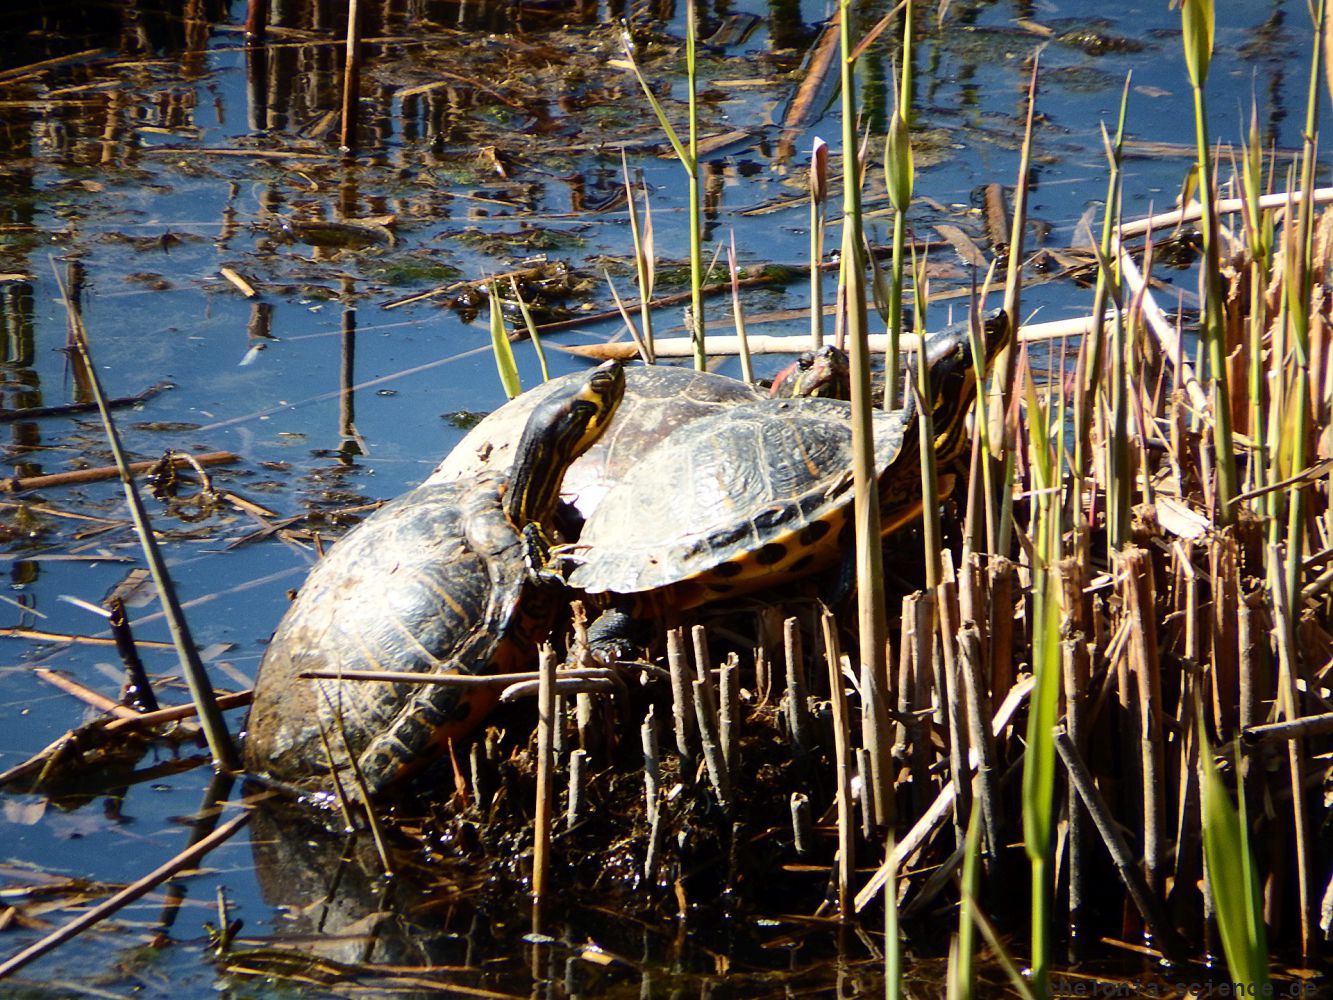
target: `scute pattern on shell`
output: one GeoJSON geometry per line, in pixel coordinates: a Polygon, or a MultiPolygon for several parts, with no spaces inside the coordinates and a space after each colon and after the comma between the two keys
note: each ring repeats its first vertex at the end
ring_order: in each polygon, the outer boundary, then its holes
{"type": "Polygon", "coordinates": [[[384,506],[333,547],[313,569],[272,639],[258,678],[246,747],[248,767],[284,780],[313,787],[326,786],[330,763],[319,730],[326,732],[336,768],[345,768],[350,747],[373,794],[392,781],[404,764],[428,758],[440,727],[483,709],[487,696],[436,685],[300,680],[305,670],[370,670],[487,673],[502,652],[531,653],[542,618],[554,609],[554,602],[524,588],[527,572],[519,535],[503,513],[499,499],[504,477],[487,473],[468,484],[422,485],[384,506]]]}
{"type": "MultiPolygon", "coordinates": [[[[694,423],[685,434],[673,436],[648,453],[624,477],[585,526],[579,543],[566,549],[566,558],[575,565],[569,583],[588,592],[639,593],[669,586],[713,570],[728,559],[756,556],[767,544],[797,544],[803,530],[851,499],[851,432],[849,404],[839,400],[797,399],[740,405],[694,423]]],[[[904,424],[901,414],[875,414],[876,475],[883,473],[902,453],[904,424]]]]}

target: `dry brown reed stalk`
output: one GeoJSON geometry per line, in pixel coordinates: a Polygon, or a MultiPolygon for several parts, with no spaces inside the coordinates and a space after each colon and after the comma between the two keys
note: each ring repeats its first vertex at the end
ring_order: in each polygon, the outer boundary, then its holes
{"type": "MultiPolygon", "coordinates": [[[[692,682],[693,703],[696,716],[705,765],[713,789],[724,808],[730,803],[730,782],[720,738],[718,717],[711,686],[700,676],[692,682]]],[[[708,674],[706,667],[701,673],[708,674]]]]}
{"type": "Polygon", "coordinates": [[[931,779],[930,736],[934,706],[935,677],[934,666],[934,596],[925,591],[910,595],[913,618],[910,649],[911,679],[909,706],[910,724],[914,730],[909,739],[913,780],[914,797],[918,806],[917,811],[934,795],[934,784],[931,779]]]}
{"type": "Polygon", "coordinates": [[[724,769],[733,783],[739,773],[739,757],[740,733],[742,722],[740,696],[740,662],[735,652],[729,654],[723,663],[720,675],[719,724],[719,736],[722,746],[724,769]]]}
{"type": "Polygon", "coordinates": [[[1162,696],[1157,637],[1153,564],[1147,552],[1135,546],[1129,546],[1118,555],[1117,572],[1120,578],[1122,598],[1130,624],[1129,667],[1134,678],[1138,715],[1140,789],[1143,797],[1143,821],[1144,867],[1149,888],[1157,897],[1161,896],[1166,860],[1164,744],[1165,736],[1161,722],[1162,696]]]}
{"type": "Polygon", "coordinates": [[[345,153],[355,153],[357,146],[357,130],[360,87],[361,55],[359,0],[348,0],[348,20],[345,53],[341,115],[340,146],[345,153]]]}
{"type": "Polygon", "coordinates": [[[842,656],[837,639],[837,624],[831,613],[826,612],[822,617],[821,622],[833,713],[838,842],[835,877],[837,890],[838,914],[844,921],[852,917],[852,880],[855,867],[855,835],[853,815],[849,713],[843,676],[842,656]]]}
{"type": "MultiPolygon", "coordinates": [[[[895,842],[891,853],[856,895],[855,906],[857,911],[862,910],[880,894],[891,872],[902,866],[904,862],[919,850],[948,818],[952,808],[954,788],[950,782],[939,793],[929,807],[919,813],[918,818],[905,836],[895,842]]],[[[1010,726],[1016,713],[1026,702],[1033,688],[1033,680],[1029,675],[1012,687],[992,718],[991,730],[994,735],[1010,726]]],[[[976,760],[969,759],[969,766],[975,766],[976,760]]]]}
{"type": "Polygon", "coordinates": [[[532,878],[533,930],[539,932],[542,925],[542,908],[546,897],[550,863],[550,850],[554,787],[553,732],[555,725],[555,680],[557,657],[553,648],[547,643],[541,648],[540,659],[541,689],[538,699],[536,802],[534,820],[534,849],[532,878]]]}
{"type": "Polygon", "coordinates": [[[682,780],[691,781],[695,768],[696,755],[695,750],[696,741],[693,717],[691,685],[693,680],[685,651],[683,628],[674,628],[667,631],[667,654],[673,698],[672,702],[674,729],[682,780]]]}
{"type": "Polygon", "coordinates": [[[939,610],[938,619],[942,685],[939,689],[939,697],[942,702],[946,721],[947,749],[950,777],[955,786],[954,820],[956,844],[964,844],[973,801],[970,771],[967,765],[969,736],[967,719],[968,711],[963,692],[957,643],[959,620],[957,589],[950,560],[945,558],[945,578],[937,589],[939,610]]]}
{"type": "Polygon", "coordinates": [[[654,879],[664,828],[662,817],[663,792],[661,784],[659,740],[655,706],[650,706],[640,730],[644,764],[645,810],[649,828],[643,871],[645,879],[651,883],[654,879]]]}
{"type": "Polygon", "coordinates": [[[799,622],[794,616],[784,620],[784,648],[786,671],[786,688],[785,711],[788,732],[794,756],[801,757],[812,749],[811,726],[806,688],[805,669],[803,660],[799,622]]]}
{"type": "Polygon", "coordinates": [[[588,752],[582,748],[573,750],[569,755],[566,819],[566,829],[572,828],[577,824],[581,812],[586,776],[588,752]]]}
{"type": "Polygon", "coordinates": [[[692,697],[697,729],[710,782],[724,807],[729,803],[731,786],[722,739],[717,693],[708,659],[707,635],[703,626],[695,625],[691,631],[695,664],[694,679],[692,683],[692,697]]]}
{"type": "MultiPolygon", "coordinates": [[[[70,485],[78,485],[117,478],[120,473],[115,465],[28,477],[16,477],[0,481],[0,488],[7,492],[21,492],[70,485]]],[[[231,452],[208,452],[192,456],[174,455],[170,460],[177,469],[193,462],[203,465],[233,464],[240,461],[240,456],[231,452]]],[[[160,466],[162,459],[129,463],[127,467],[130,473],[137,476],[151,471],[160,466]]]]}
{"type": "Polygon", "coordinates": [[[981,639],[975,624],[964,624],[957,633],[959,671],[966,700],[966,720],[970,747],[976,758],[976,797],[981,813],[989,869],[995,876],[1002,861],[1002,809],[994,737],[985,721],[991,717],[991,699],[982,671],[981,639]]]}
{"type": "Polygon", "coordinates": [[[1062,728],[1056,732],[1055,741],[1057,751],[1078,793],[1079,798],[1098,830],[1126,889],[1164,955],[1178,957],[1182,952],[1177,937],[1161,906],[1160,901],[1146,882],[1135,861],[1134,853],[1126,842],[1114,817],[1097,788],[1093,776],[1073,746],[1067,732],[1062,728]]]}
{"type": "Polygon", "coordinates": [[[471,779],[473,804],[478,813],[485,817],[492,799],[491,774],[485,755],[484,745],[480,742],[474,742],[469,751],[469,770],[471,779]]]}

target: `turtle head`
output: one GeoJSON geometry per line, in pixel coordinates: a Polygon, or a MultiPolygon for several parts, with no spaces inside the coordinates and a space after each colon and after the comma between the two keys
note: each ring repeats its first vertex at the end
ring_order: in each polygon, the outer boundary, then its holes
{"type": "Polygon", "coordinates": [[[537,406],[528,419],[515,454],[505,498],[507,512],[514,523],[546,522],[554,511],[562,479],[569,466],[601,436],[623,397],[625,382],[623,367],[619,362],[610,361],[589,372],[588,376],[566,391],[554,394],[537,406]]]}
{"type": "Polygon", "coordinates": [[[1007,312],[999,310],[982,319],[979,341],[986,355],[980,365],[974,364],[973,343],[968,323],[957,324],[926,339],[926,361],[930,369],[931,398],[929,403],[933,417],[937,459],[941,463],[953,461],[962,452],[966,439],[966,417],[976,396],[978,369],[984,374],[999,353],[1010,341],[1012,328],[1007,312]]]}
{"type": "Polygon", "coordinates": [[[798,360],[782,370],[774,379],[769,394],[771,398],[794,398],[815,397],[849,399],[851,394],[849,360],[845,352],[835,346],[826,346],[819,349],[805,352],[799,356],[798,360]]]}

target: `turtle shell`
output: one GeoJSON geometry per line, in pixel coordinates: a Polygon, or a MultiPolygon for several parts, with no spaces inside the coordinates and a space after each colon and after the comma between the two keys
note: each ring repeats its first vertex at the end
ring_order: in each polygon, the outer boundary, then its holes
{"type": "Polygon", "coordinates": [[[555,616],[555,593],[528,586],[522,536],[505,516],[499,500],[507,477],[488,472],[468,483],[424,484],[381,508],[335,545],[313,569],[284,616],[268,648],[257,679],[245,750],[249,769],[298,785],[326,789],[330,770],[344,770],[352,757],[372,795],[393,782],[407,766],[429,759],[450,736],[461,735],[492,706],[499,689],[300,678],[303,671],[378,670],[480,674],[526,668],[555,616]]]}
{"type": "MultiPolygon", "coordinates": [[[[586,520],[609,490],[636,464],[644,452],[687,423],[765,397],[745,382],[717,374],[679,367],[655,365],[625,369],[626,385],[624,397],[606,432],[565,474],[561,494],[586,520]]],[[[486,417],[466,435],[425,481],[430,484],[464,481],[487,469],[507,469],[512,460],[514,446],[530,413],[542,401],[587,377],[582,372],[556,378],[529,390],[486,417]]]]}
{"type": "Polygon", "coordinates": [[[532,567],[533,546],[556,504],[559,479],[572,460],[603,433],[623,393],[623,373],[610,362],[570,383],[559,397],[550,397],[525,420],[510,471],[484,471],[463,481],[423,484],[377,511],[343,539],[315,566],[279,625],[260,666],[249,723],[245,762],[251,770],[303,787],[326,790],[342,770],[375,795],[469,729],[494,704],[497,689],[346,679],[344,671],[471,674],[509,672],[530,664],[553,621],[564,592],[532,567]],[[302,677],[308,670],[334,673],[328,680],[302,677]]]}
{"type": "MultiPolygon", "coordinates": [[[[578,544],[562,547],[561,558],[574,566],[568,582],[589,593],[640,594],[651,591],[670,606],[688,607],[807,575],[838,560],[852,501],[852,433],[849,404],[839,400],[797,398],[742,404],[694,422],[686,433],[674,435],[640,458],[610,491],[584,527],[578,544]]],[[[904,431],[916,427],[910,412],[875,412],[875,470],[884,488],[899,477],[883,475],[891,466],[916,459],[916,434],[911,433],[904,452],[904,431]]]]}

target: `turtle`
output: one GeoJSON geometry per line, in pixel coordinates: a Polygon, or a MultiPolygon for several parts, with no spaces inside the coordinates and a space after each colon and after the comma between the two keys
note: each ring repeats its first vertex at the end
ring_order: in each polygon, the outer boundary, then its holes
{"type": "MultiPolygon", "coordinates": [[[[803,577],[837,562],[849,539],[852,492],[850,405],[838,399],[796,399],[742,404],[691,423],[687,433],[673,434],[645,455],[610,490],[584,526],[578,542],[558,547],[553,560],[566,571],[570,586],[591,595],[615,594],[633,598],[645,613],[667,607],[685,609],[803,577]]],[[[937,462],[950,470],[963,449],[965,417],[976,394],[975,372],[966,323],[928,337],[926,355],[931,374],[937,462]]],[[[886,535],[920,514],[917,402],[910,393],[903,409],[892,413],[874,411],[875,467],[879,480],[882,530],[886,535]]],[[[1011,323],[1001,311],[983,323],[987,364],[1010,338],[1011,323]]]]}
{"type": "Polygon", "coordinates": [[[326,791],[354,767],[371,796],[380,794],[441,750],[449,738],[464,734],[492,705],[499,690],[382,682],[302,679],[305,671],[384,670],[405,672],[500,673],[529,668],[564,598],[559,579],[545,567],[545,528],[554,513],[563,472],[604,432],[625,391],[623,369],[614,361],[566,382],[530,412],[508,471],[487,470],[464,481],[424,483],[381,508],[334,545],[310,573],[273,635],[258,672],[245,747],[247,769],[276,781],[312,791],[326,791]]]}
{"type": "MultiPolygon", "coordinates": [[[[767,398],[837,395],[845,398],[849,390],[846,354],[833,347],[806,352],[776,376],[767,394],[746,382],[710,372],[665,365],[650,365],[626,369],[626,391],[610,430],[569,468],[560,493],[579,515],[569,534],[577,534],[578,523],[590,516],[607,491],[635,465],[644,452],[693,421],[743,403],[758,402],[767,398]]],[[[443,483],[469,478],[484,470],[504,467],[511,459],[516,432],[537,405],[583,378],[576,373],[555,378],[522,394],[481,420],[433,471],[427,483],[443,483]]]]}

